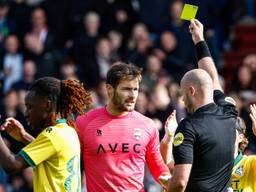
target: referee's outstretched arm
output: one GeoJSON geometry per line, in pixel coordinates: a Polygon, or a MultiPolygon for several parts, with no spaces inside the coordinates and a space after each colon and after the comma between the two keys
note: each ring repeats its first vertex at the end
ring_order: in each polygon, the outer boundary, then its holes
{"type": "Polygon", "coordinates": [[[196,19],[193,20],[192,19],[189,28],[192,38],[193,41],[196,46],[196,50],[198,62],[198,68],[202,69],[209,73],[213,81],[213,86],[214,90],[219,90],[223,91],[219,81],[218,73],[213,60],[210,53],[209,49],[204,39],[204,34],[203,25],[196,19]]]}

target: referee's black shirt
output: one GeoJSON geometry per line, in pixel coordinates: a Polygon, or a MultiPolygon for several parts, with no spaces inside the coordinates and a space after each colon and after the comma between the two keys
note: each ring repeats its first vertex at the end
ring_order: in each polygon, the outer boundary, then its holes
{"type": "Polygon", "coordinates": [[[186,190],[188,192],[225,192],[229,185],[232,171],[234,155],[235,131],[235,120],[237,116],[237,112],[234,105],[229,98],[224,95],[220,90],[214,90],[214,102],[204,106],[195,111],[191,116],[186,118],[180,122],[175,135],[173,147],[173,152],[175,164],[192,164],[191,174],[190,175],[186,190]]]}

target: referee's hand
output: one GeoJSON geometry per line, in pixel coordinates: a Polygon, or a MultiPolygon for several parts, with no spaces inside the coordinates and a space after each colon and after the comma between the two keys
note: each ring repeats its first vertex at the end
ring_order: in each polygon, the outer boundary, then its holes
{"type": "Polygon", "coordinates": [[[253,105],[250,105],[250,117],[252,121],[252,129],[255,136],[256,136],[256,105],[255,104],[251,104],[253,105]]]}
{"type": "Polygon", "coordinates": [[[196,44],[201,41],[204,41],[204,31],[202,23],[197,20],[198,19],[194,19],[190,21],[189,30],[192,36],[192,41],[193,39],[194,44],[196,44]]]}

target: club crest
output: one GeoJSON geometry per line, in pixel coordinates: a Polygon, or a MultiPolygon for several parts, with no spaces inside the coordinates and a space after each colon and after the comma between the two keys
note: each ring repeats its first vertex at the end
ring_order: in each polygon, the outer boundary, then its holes
{"type": "Polygon", "coordinates": [[[235,173],[238,177],[242,177],[244,174],[244,170],[243,166],[239,166],[235,171],[235,173]]]}

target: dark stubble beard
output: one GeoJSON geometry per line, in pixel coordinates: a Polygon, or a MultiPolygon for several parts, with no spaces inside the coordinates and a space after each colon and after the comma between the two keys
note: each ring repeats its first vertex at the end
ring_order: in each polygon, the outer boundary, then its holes
{"type": "Polygon", "coordinates": [[[125,107],[125,99],[123,102],[122,99],[115,91],[112,99],[112,101],[116,108],[117,109],[120,111],[124,112],[128,112],[133,111],[133,107],[132,109],[125,107]]]}

